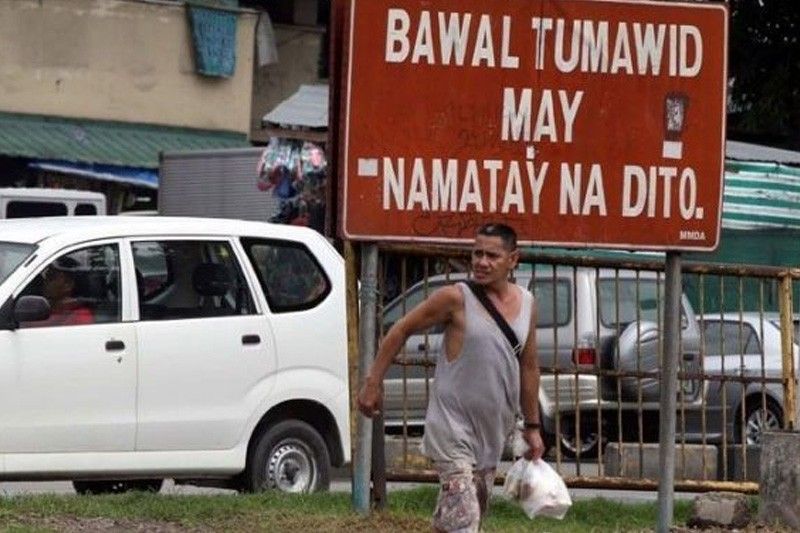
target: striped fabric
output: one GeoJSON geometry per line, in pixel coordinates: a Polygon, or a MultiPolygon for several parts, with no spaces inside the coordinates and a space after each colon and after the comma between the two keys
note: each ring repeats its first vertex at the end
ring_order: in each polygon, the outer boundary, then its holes
{"type": "Polygon", "coordinates": [[[727,160],[724,179],[723,228],[745,230],[767,228],[785,228],[800,229],[800,168],[774,163],[743,162],[727,160]]]}

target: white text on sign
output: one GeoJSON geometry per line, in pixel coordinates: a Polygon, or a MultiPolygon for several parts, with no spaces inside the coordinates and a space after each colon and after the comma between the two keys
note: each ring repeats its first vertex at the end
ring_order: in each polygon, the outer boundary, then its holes
{"type": "MultiPolygon", "coordinates": [[[[529,21],[532,34],[533,49],[529,51],[534,59],[535,69],[542,70],[551,65],[563,74],[573,72],[659,76],[664,71],[669,77],[696,77],[702,68],[703,42],[699,29],[694,25],[584,20],[573,20],[533,17],[529,21]]],[[[511,42],[512,25],[515,21],[509,16],[503,16],[499,36],[494,29],[492,17],[488,14],[475,15],[471,13],[422,11],[414,21],[405,9],[394,8],[387,11],[385,59],[388,63],[410,62],[416,64],[443,65],[516,69],[520,68],[520,43],[511,42]]]]}

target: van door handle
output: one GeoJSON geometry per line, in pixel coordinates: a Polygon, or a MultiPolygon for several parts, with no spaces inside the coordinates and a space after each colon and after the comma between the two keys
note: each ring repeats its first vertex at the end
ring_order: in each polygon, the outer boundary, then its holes
{"type": "Polygon", "coordinates": [[[245,345],[255,345],[260,344],[261,340],[259,335],[256,335],[252,334],[250,335],[246,335],[242,336],[242,344],[245,345]]]}
{"type": "Polygon", "coordinates": [[[684,353],[683,356],[683,360],[689,362],[694,360],[695,358],[695,354],[691,353],[684,353]]]}
{"type": "Polygon", "coordinates": [[[125,345],[123,341],[116,340],[106,341],[105,347],[106,351],[121,351],[125,349],[125,345]]]}

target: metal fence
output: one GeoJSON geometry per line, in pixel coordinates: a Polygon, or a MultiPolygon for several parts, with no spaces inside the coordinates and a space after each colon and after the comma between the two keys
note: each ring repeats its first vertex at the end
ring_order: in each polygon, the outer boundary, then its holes
{"type": "MultiPolygon", "coordinates": [[[[664,262],[523,253],[515,282],[534,291],[538,304],[537,345],[541,377],[540,405],[549,460],[570,486],[652,490],[657,489],[660,362],[663,345],[664,262]]],[[[678,376],[675,489],[686,491],[727,490],[757,493],[759,444],[763,431],[795,427],[797,416],[795,392],[798,349],[793,340],[798,330],[792,311],[793,296],[798,290],[799,269],[684,263],[680,366],[678,376]]],[[[411,337],[387,375],[383,418],[375,428],[373,446],[382,461],[385,446],[389,463],[372,468],[379,484],[384,480],[435,481],[435,474],[417,450],[437,358],[442,351],[442,329],[433,329],[411,337]]],[[[378,332],[382,332],[436,288],[468,277],[469,258],[467,249],[385,245],[380,248],[378,332]]]]}

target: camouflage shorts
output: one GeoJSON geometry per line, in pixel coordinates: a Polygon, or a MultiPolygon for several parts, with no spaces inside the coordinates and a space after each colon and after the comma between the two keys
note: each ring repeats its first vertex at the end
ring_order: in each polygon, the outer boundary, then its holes
{"type": "Polygon", "coordinates": [[[437,531],[456,532],[477,532],[488,507],[489,495],[494,482],[495,470],[489,469],[474,471],[470,468],[458,469],[453,469],[451,465],[437,465],[440,479],[440,490],[433,518],[433,526],[437,531]]]}

